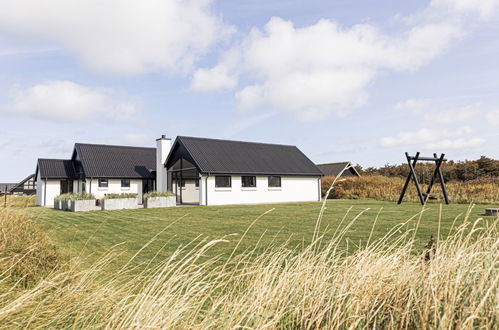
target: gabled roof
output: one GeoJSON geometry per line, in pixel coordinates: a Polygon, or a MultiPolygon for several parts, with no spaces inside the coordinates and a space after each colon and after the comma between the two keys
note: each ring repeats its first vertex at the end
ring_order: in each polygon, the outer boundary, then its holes
{"type": "Polygon", "coordinates": [[[342,176],[360,176],[360,175],[356,169],[352,166],[351,162],[347,161],[343,162],[330,163],[322,164],[318,164],[317,167],[323,172],[325,176],[338,176],[346,167],[351,166],[351,167],[345,170],[342,174],[342,176]]]}
{"type": "Polygon", "coordinates": [[[76,178],[76,173],[73,164],[72,160],[54,159],[38,159],[37,169],[36,173],[40,172],[41,179],[65,179],[76,178]]]}
{"type": "Polygon", "coordinates": [[[24,184],[29,180],[34,178],[35,176],[35,174],[32,174],[30,175],[13,186],[9,191],[10,192],[11,192],[18,188],[24,188],[24,184]]]}
{"type": "Polygon", "coordinates": [[[178,136],[168,157],[166,164],[168,168],[172,166],[179,157],[175,155],[178,151],[187,153],[186,159],[193,162],[201,173],[216,174],[242,174],[265,175],[288,175],[311,176],[322,176],[320,169],[295,146],[225,140],[178,136]]]}
{"type": "Polygon", "coordinates": [[[156,148],[150,148],[123,146],[75,143],[75,150],[80,159],[83,171],[86,177],[93,178],[141,178],[152,179],[156,176],[152,173],[156,168],[156,148]]]}

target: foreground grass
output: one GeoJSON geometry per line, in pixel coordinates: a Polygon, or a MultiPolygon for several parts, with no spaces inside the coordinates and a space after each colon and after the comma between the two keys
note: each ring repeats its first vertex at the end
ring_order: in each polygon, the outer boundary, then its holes
{"type": "MultiPolygon", "coordinates": [[[[226,258],[230,255],[238,236],[243,234],[254,220],[265,212],[272,210],[254,224],[239,247],[239,251],[253,248],[257,241],[263,246],[275,243],[289,242],[290,246],[303,248],[311,242],[321,204],[317,203],[295,203],[290,204],[205,207],[184,207],[161,209],[148,209],[78,213],[73,213],[41,208],[30,208],[26,209],[35,222],[44,228],[59,248],[72,256],[86,256],[89,262],[93,262],[110,248],[119,244],[117,248],[122,254],[122,258],[113,262],[114,267],[118,267],[134,254],[153,237],[158,236],[134,261],[135,263],[146,262],[159,252],[160,257],[166,258],[180,246],[185,246],[197,238],[215,239],[234,234],[229,243],[214,247],[209,253],[226,258]]],[[[348,244],[350,251],[365,243],[373,230],[372,238],[380,238],[396,225],[417,215],[422,209],[418,203],[405,203],[399,206],[394,203],[364,200],[346,201],[337,200],[327,202],[319,231],[325,235],[325,239],[330,239],[338,228],[344,228],[348,222],[362,212],[355,224],[348,229],[342,244],[348,244]],[[375,219],[377,224],[373,229],[375,219]]],[[[415,238],[417,245],[421,250],[432,235],[437,236],[440,218],[440,236],[445,237],[454,222],[462,223],[469,206],[456,204],[446,205],[431,204],[427,207],[415,238]]],[[[477,218],[483,213],[486,206],[482,205],[472,210],[472,217],[477,218]]]]}
{"type": "MultiPolygon", "coordinates": [[[[310,207],[317,211],[317,204],[275,206],[275,210],[259,219],[257,214],[268,207],[256,206],[245,211],[257,216],[244,223],[245,233],[238,237],[223,235],[224,230],[218,230],[219,238],[197,238],[189,246],[181,247],[161,256],[161,249],[147,255],[148,263],[138,266],[133,263],[135,256],[112,272],[107,269],[115,260],[124,258],[118,246],[87,267],[72,266],[67,270],[55,270],[31,288],[22,291],[6,290],[0,297],[0,324],[6,328],[28,327],[59,328],[179,328],[183,329],[212,328],[242,329],[255,328],[326,328],[384,328],[395,329],[438,328],[447,329],[496,328],[499,323],[498,311],[499,251],[498,219],[476,219],[471,211],[446,229],[445,239],[437,239],[421,252],[416,238],[425,223],[431,223],[431,232],[443,227],[444,217],[433,218],[430,212],[393,224],[390,229],[375,234],[380,223],[389,226],[396,216],[375,219],[377,212],[350,210],[341,226],[331,206],[340,206],[333,203],[318,221],[307,217],[292,222],[310,207]],[[253,240],[251,231],[269,228],[269,223],[259,229],[257,224],[264,220],[277,222],[286,220],[286,215],[296,230],[303,223],[313,226],[307,233],[307,242],[296,248],[292,242],[253,240]],[[372,229],[362,236],[363,243],[350,252],[343,244],[365,217],[372,229]],[[329,224],[339,228],[326,236],[321,228],[329,224]],[[230,254],[226,257],[214,252],[221,246],[230,254]],[[243,251],[238,250],[249,239],[249,248],[243,251]],[[275,213],[282,208],[285,213],[275,213]]],[[[114,221],[124,221],[129,225],[118,227],[125,231],[136,232],[136,226],[150,211],[126,213],[128,218],[119,220],[118,213],[81,215],[81,222],[99,216],[101,228],[114,221]]],[[[235,219],[241,216],[241,208],[196,208],[199,212],[192,221],[204,215],[204,222],[200,222],[201,230],[206,230],[208,218],[212,217],[210,224],[226,221],[222,217],[236,211],[235,219]]],[[[189,224],[184,217],[169,228],[195,228],[195,222],[189,224]]],[[[147,215],[156,222],[165,220],[166,214],[147,215]]],[[[38,213],[38,222],[43,224],[43,218],[55,212],[38,213]]],[[[153,241],[168,247],[159,234],[153,241]]],[[[188,210],[176,209],[171,217],[181,215],[188,210]]],[[[10,280],[1,273],[0,286],[10,280]]],[[[31,250],[28,242],[24,247],[28,256],[31,250]]],[[[80,249],[94,243],[80,244],[80,249]]],[[[10,219],[24,217],[19,213],[10,219]]],[[[74,222],[80,215],[72,215],[74,222]]]]}

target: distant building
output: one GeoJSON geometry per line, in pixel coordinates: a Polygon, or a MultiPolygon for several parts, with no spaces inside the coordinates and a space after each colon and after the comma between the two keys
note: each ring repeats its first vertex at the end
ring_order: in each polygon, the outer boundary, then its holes
{"type": "Polygon", "coordinates": [[[323,172],[325,176],[337,176],[343,171],[340,177],[360,177],[360,175],[350,161],[346,161],[344,162],[329,163],[323,164],[318,164],[317,167],[323,172]]]}
{"type": "Polygon", "coordinates": [[[16,183],[0,183],[0,195],[4,195],[5,193],[9,193],[11,189],[15,186],[16,186],[16,183]]]}
{"type": "Polygon", "coordinates": [[[36,194],[36,186],[34,178],[35,174],[31,174],[20,182],[14,185],[8,192],[14,195],[22,195],[20,196],[32,195],[36,194]]]}

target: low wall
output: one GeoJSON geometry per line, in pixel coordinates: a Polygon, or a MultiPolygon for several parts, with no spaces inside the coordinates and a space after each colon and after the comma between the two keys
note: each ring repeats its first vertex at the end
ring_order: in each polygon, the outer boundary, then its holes
{"type": "Polygon", "coordinates": [[[61,209],[61,204],[63,203],[59,200],[54,200],[54,209],[59,210],[61,209]]]}
{"type": "Polygon", "coordinates": [[[68,211],[76,212],[91,211],[95,210],[96,201],[94,200],[73,200],[68,202],[68,211]]]}
{"type": "Polygon", "coordinates": [[[102,210],[110,210],[129,209],[134,209],[138,208],[138,199],[136,198],[120,198],[118,199],[103,199],[101,203],[101,206],[102,210]]]}
{"type": "Polygon", "coordinates": [[[144,200],[144,208],[158,208],[171,207],[176,206],[176,196],[170,196],[166,197],[165,196],[161,197],[150,197],[144,200]]]}

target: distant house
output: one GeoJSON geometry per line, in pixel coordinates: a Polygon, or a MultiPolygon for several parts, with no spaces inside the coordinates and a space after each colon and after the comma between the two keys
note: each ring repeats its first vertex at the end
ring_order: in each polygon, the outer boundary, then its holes
{"type": "Polygon", "coordinates": [[[36,192],[35,179],[34,181],[35,174],[31,174],[18,183],[16,184],[12,187],[11,188],[9,192],[14,195],[26,196],[27,195],[34,195],[36,192]]]}
{"type": "Polygon", "coordinates": [[[4,195],[6,193],[10,193],[10,191],[13,187],[17,185],[16,183],[0,183],[0,195],[4,195]]]}
{"type": "Polygon", "coordinates": [[[318,164],[317,167],[323,172],[325,176],[337,176],[343,171],[341,177],[350,177],[355,176],[359,177],[360,175],[353,165],[348,161],[345,162],[338,162],[334,163],[318,164]]]}
{"type": "Polygon", "coordinates": [[[100,198],[110,193],[137,193],[141,202],[143,194],[153,190],[162,191],[170,191],[176,194],[178,204],[214,205],[312,201],[321,200],[320,180],[323,175],[320,169],[295,146],[223,140],[178,136],[172,146],[171,139],[163,136],[156,140],[156,148],[145,148],[76,143],[70,159],[38,159],[35,179],[37,190],[37,205],[52,206],[54,197],[62,193],[71,192],[89,192],[100,198]]]}

